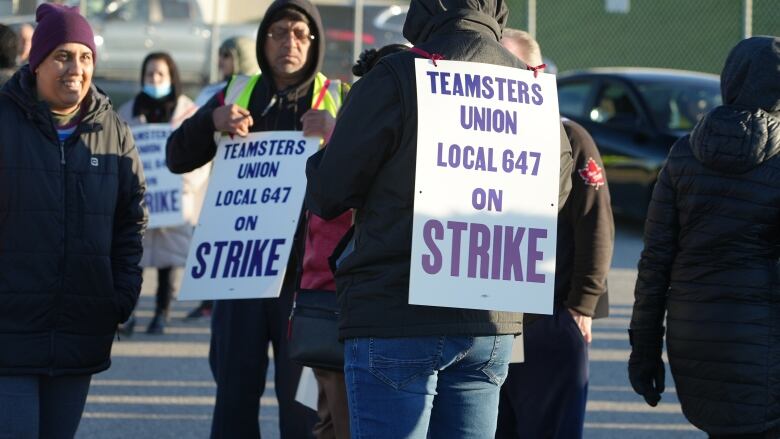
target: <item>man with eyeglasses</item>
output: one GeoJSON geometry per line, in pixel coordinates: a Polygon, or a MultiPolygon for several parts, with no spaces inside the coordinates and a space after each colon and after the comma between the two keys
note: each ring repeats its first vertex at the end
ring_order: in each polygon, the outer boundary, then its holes
{"type": "MultiPolygon", "coordinates": [[[[173,173],[187,172],[212,160],[216,152],[215,132],[243,136],[260,131],[301,130],[307,136],[316,136],[327,140],[335,123],[335,115],[341,100],[341,87],[339,81],[330,81],[319,72],[323,61],[325,48],[323,28],[318,10],[307,0],[276,0],[269,7],[259,27],[256,48],[257,59],[262,73],[254,76],[234,76],[227,87],[211,99],[170,136],[167,147],[167,165],[173,173]],[[319,109],[311,109],[319,99],[319,109]]],[[[317,419],[316,413],[295,401],[295,393],[302,368],[289,360],[286,333],[295,290],[298,283],[297,273],[306,271],[311,259],[308,244],[304,245],[303,235],[312,236],[311,221],[307,229],[298,226],[279,299],[216,300],[212,315],[212,333],[209,360],[217,386],[211,438],[260,438],[258,415],[268,364],[268,343],[272,344],[273,350],[275,391],[279,404],[279,425],[281,438],[312,438],[312,429],[317,419]],[[301,256],[305,247],[307,254],[306,260],[301,256]]]]}

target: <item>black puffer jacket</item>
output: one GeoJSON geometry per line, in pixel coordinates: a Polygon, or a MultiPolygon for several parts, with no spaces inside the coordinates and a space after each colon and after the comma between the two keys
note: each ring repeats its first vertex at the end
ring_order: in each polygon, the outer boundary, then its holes
{"type": "MultiPolygon", "coordinates": [[[[402,52],[384,58],[353,87],[342,108],[332,137],[324,153],[313,156],[308,164],[307,208],[328,220],[351,208],[357,208],[353,252],[343,260],[336,274],[341,309],[340,334],[341,338],[443,335],[489,335],[521,332],[522,313],[517,313],[408,305],[418,117],[415,84],[414,53],[402,52]]],[[[508,11],[503,0],[416,0],[411,3],[404,27],[404,35],[419,48],[431,54],[441,54],[448,60],[461,60],[521,68],[526,67],[498,43],[508,11]]],[[[561,207],[571,187],[571,147],[561,127],[561,207]]]]}
{"type": "Polygon", "coordinates": [[[85,113],[73,136],[60,145],[48,106],[36,100],[34,76],[26,65],[0,91],[0,270],[0,375],[35,374],[88,374],[109,368],[111,347],[117,324],[127,318],[135,304],[141,287],[141,270],[138,265],[142,254],[142,235],[146,220],[143,198],[145,186],[142,170],[130,131],[114,112],[108,99],[94,85],[84,101],[85,113]]]}
{"type": "Polygon", "coordinates": [[[780,274],[778,263],[780,255],[780,83],[780,39],[753,38],[742,42],[731,52],[722,75],[722,89],[725,105],[715,109],[698,123],[691,135],[680,139],[673,147],[654,191],[645,228],[645,247],[640,261],[635,303],[631,326],[635,330],[658,330],[667,311],[667,346],[670,365],[685,416],[697,427],[711,434],[733,434],[765,431],[780,424],[780,274]]]}

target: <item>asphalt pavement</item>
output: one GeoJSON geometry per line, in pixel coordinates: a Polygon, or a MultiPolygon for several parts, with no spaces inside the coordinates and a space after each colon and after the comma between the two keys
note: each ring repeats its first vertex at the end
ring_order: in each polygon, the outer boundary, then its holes
{"type": "MultiPolygon", "coordinates": [[[[114,343],[112,367],[108,371],[94,376],[84,415],[76,439],[153,438],[195,439],[208,437],[215,390],[208,366],[209,319],[186,321],[182,317],[197,303],[191,302],[174,302],[170,325],[165,335],[157,336],[142,333],[153,313],[155,280],[154,271],[146,271],[142,296],[138,308],[139,324],[133,337],[123,337],[114,343]]],[[[611,316],[594,322],[594,340],[590,352],[590,384],[585,439],[654,439],[660,436],[671,439],[703,438],[707,436],[690,426],[682,415],[674,390],[674,384],[667,366],[667,388],[657,408],[649,407],[629,386],[626,368],[629,346],[626,330],[630,319],[637,262],[642,248],[641,227],[636,224],[619,222],[616,237],[616,249],[609,278],[611,316]]],[[[272,364],[259,416],[263,438],[279,438],[277,425],[278,408],[273,395],[272,364]]]]}

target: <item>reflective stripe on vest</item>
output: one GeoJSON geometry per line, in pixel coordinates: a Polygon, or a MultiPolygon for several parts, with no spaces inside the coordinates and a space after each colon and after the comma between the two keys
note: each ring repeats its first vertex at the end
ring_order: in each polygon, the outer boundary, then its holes
{"type": "MultiPolygon", "coordinates": [[[[249,101],[254,88],[260,79],[261,74],[252,76],[238,75],[233,76],[227,88],[225,95],[225,104],[234,104],[244,109],[248,109],[249,101]]],[[[335,118],[341,103],[341,81],[337,80],[330,80],[326,93],[320,105],[321,109],[328,111],[335,118]]],[[[318,73],[314,80],[314,87],[311,106],[315,105],[324,85],[329,81],[322,73],[318,73]]]]}

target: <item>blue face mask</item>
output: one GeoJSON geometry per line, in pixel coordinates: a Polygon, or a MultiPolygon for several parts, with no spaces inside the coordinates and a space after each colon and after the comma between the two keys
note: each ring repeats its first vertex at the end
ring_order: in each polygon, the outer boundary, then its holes
{"type": "Polygon", "coordinates": [[[164,97],[170,94],[172,90],[172,86],[171,83],[165,83],[158,85],[144,84],[143,88],[143,92],[149,96],[155,99],[159,99],[164,97]]]}

